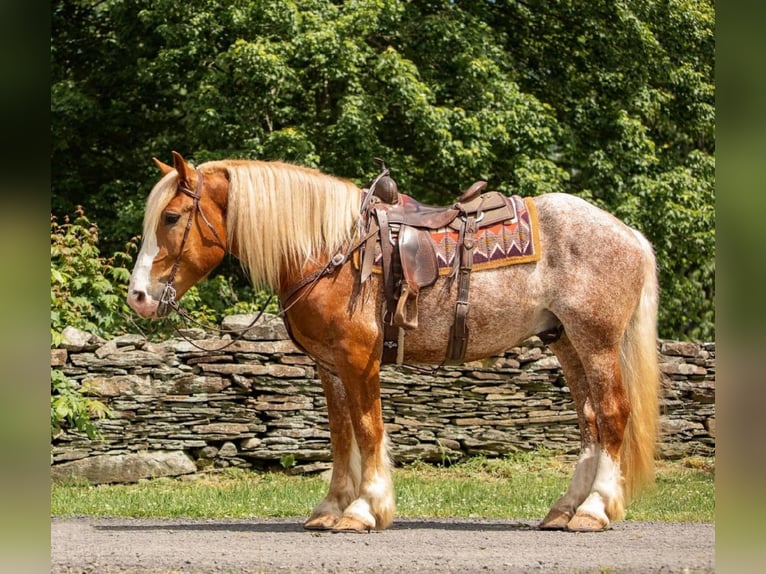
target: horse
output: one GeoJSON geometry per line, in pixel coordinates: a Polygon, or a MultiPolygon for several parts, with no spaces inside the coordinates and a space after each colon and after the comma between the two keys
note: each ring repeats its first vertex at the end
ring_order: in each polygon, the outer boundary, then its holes
{"type": "MultiPolygon", "coordinates": [[[[341,531],[383,530],[393,522],[395,511],[389,444],[381,413],[380,375],[385,307],[381,275],[373,274],[360,289],[359,265],[343,254],[359,240],[360,204],[365,192],[352,182],[309,168],[280,162],[230,159],[206,162],[195,167],[174,151],[172,167],[153,158],[163,174],[148,196],[144,217],[142,243],[130,280],[127,303],[143,318],[165,317],[189,288],[207,276],[229,253],[238,259],[253,285],[279,295],[285,324],[294,342],[314,360],[326,399],[333,461],[328,491],[304,523],[306,529],[341,531]]],[[[531,198],[538,215],[540,258],[532,262],[472,272],[468,323],[470,334],[463,360],[472,361],[497,355],[536,334],[558,327],[561,335],[549,344],[560,363],[576,409],[581,439],[580,452],[568,490],[556,500],[537,527],[544,530],[603,531],[624,517],[625,506],[640,489],[653,481],[660,377],[657,352],[658,281],[653,247],[642,234],[601,209],[571,194],[550,193],[531,198]]],[[[418,326],[406,332],[402,359],[405,364],[441,364],[444,359],[453,317],[444,309],[454,307],[457,294],[442,277],[420,293],[418,326]]]]}

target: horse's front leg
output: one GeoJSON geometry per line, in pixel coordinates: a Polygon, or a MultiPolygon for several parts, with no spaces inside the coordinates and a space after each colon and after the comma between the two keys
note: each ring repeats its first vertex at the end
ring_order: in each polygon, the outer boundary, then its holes
{"type": "Polygon", "coordinates": [[[311,516],[304,524],[304,528],[324,530],[332,529],[340,519],[344,510],[357,496],[361,473],[360,469],[359,450],[357,446],[351,422],[345,389],[339,378],[322,367],[317,367],[327,404],[333,456],[332,472],[328,494],[314,510],[311,516]]]}
{"type": "Polygon", "coordinates": [[[345,389],[350,420],[360,457],[361,471],[356,498],[343,510],[343,515],[332,529],[336,531],[366,531],[372,529],[382,530],[389,526],[393,520],[395,505],[388,446],[382,417],[379,374],[379,361],[370,359],[371,353],[362,353],[357,357],[359,364],[355,365],[354,356],[350,352],[345,363],[339,367],[339,373],[345,389]]]}

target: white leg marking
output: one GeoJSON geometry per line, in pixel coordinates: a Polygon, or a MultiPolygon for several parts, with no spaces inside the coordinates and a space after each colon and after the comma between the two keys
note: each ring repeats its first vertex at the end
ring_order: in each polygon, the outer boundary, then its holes
{"type": "Polygon", "coordinates": [[[373,527],[378,526],[375,514],[382,513],[390,513],[393,509],[393,499],[392,484],[389,476],[384,473],[376,472],[373,478],[364,486],[363,491],[344,511],[344,515],[354,517],[373,527]]]}
{"type": "MultiPolygon", "coordinates": [[[[357,498],[344,510],[344,515],[354,517],[373,527],[386,527],[391,520],[395,507],[392,482],[390,472],[391,465],[388,453],[388,438],[385,434],[381,451],[381,459],[377,463],[375,473],[371,479],[361,486],[357,481],[357,498]],[[378,524],[377,515],[382,519],[382,524],[378,524]]],[[[355,467],[354,463],[359,464],[361,460],[357,457],[351,457],[351,474],[355,476],[361,481],[361,470],[360,465],[355,467]],[[355,474],[358,468],[360,474],[355,474]]],[[[354,440],[355,449],[351,452],[359,453],[354,440]]]]}
{"type": "Polygon", "coordinates": [[[581,452],[568,490],[561,500],[564,505],[573,509],[577,508],[586,498],[591,491],[596,475],[599,463],[600,446],[597,442],[596,444],[587,445],[581,452]]]}
{"type": "Polygon", "coordinates": [[[606,451],[600,451],[598,469],[590,493],[586,499],[578,508],[578,513],[583,513],[604,520],[609,524],[606,508],[618,505],[621,511],[622,501],[621,470],[619,466],[606,451]]]}
{"type": "Polygon", "coordinates": [[[362,470],[361,467],[361,455],[359,447],[354,434],[352,433],[352,437],[348,465],[348,474],[351,478],[353,491],[349,499],[353,500],[355,498],[359,495],[359,488],[361,481],[362,470]]]}
{"type": "Polygon", "coordinates": [[[333,470],[333,481],[328,494],[322,502],[315,508],[314,513],[320,512],[334,514],[338,515],[342,514],[347,504],[357,498],[359,495],[358,491],[361,478],[361,459],[358,446],[354,437],[352,434],[349,458],[344,475],[345,479],[339,479],[335,477],[335,467],[333,470]]]}
{"type": "Polygon", "coordinates": [[[364,498],[356,498],[345,510],[343,515],[355,518],[372,528],[373,528],[377,525],[374,517],[371,512],[370,504],[364,498]]]}
{"type": "Polygon", "coordinates": [[[374,477],[365,488],[365,493],[369,498],[377,500],[384,500],[391,496],[391,482],[388,477],[380,473],[376,473],[374,477]]]}

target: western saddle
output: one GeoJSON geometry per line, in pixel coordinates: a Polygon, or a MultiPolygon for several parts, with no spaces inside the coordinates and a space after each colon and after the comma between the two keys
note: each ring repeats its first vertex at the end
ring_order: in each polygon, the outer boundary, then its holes
{"type": "Polygon", "coordinates": [[[459,363],[463,361],[468,343],[469,331],[466,322],[469,304],[468,299],[476,233],[480,228],[516,218],[516,210],[506,196],[495,191],[481,193],[487,184],[484,180],[475,182],[451,206],[439,207],[426,205],[398,191],[396,182],[390,177],[384,165],[380,162],[383,170],[366,193],[362,205],[362,236],[367,238],[362,247],[360,257],[360,280],[362,284],[370,277],[376,257],[376,243],[380,243],[380,260],[386,302],[383,363],[401,363],[403,352],[403,330],[415,329],[418,325],[418,296],[421,289],[433,285],[440,275],[435,249],[430,234],[437,230],[448,228],[457,232],[458,238],[453,266],[448,276],[450,283],[457,278],[457,299],[445,363],[459,363]]]}

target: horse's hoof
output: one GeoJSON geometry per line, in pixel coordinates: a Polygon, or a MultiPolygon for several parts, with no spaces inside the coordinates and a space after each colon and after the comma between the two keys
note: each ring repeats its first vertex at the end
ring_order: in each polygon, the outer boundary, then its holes
{"type": "Polygon", "coordinates": [[[600,519],[590,515],[577,513],[567,524],[567,530],[574,532],[600,532],[609,529],[609,522],[605,519],[600,519]]]}
{"type": "Polygon", "coordinates": [[[339,517],[331,514],[321,514],[316,516],[313,516],[304,523],[304,529],[311,530],[332,530],[339,520],[339,517]]]}
{"type": "Polygon", "coordinates": [[[374,524],[369,524],[353,516],[342,516],[332,528],[332,532],[368,532],[376,527],[374,524]]]}
{"type": "Polygon", "coordinates": [[[551,509],[539,525],[539,529],[544,530],[565,530],[571,518],[571,514],[555,509],[551,509]]]}

